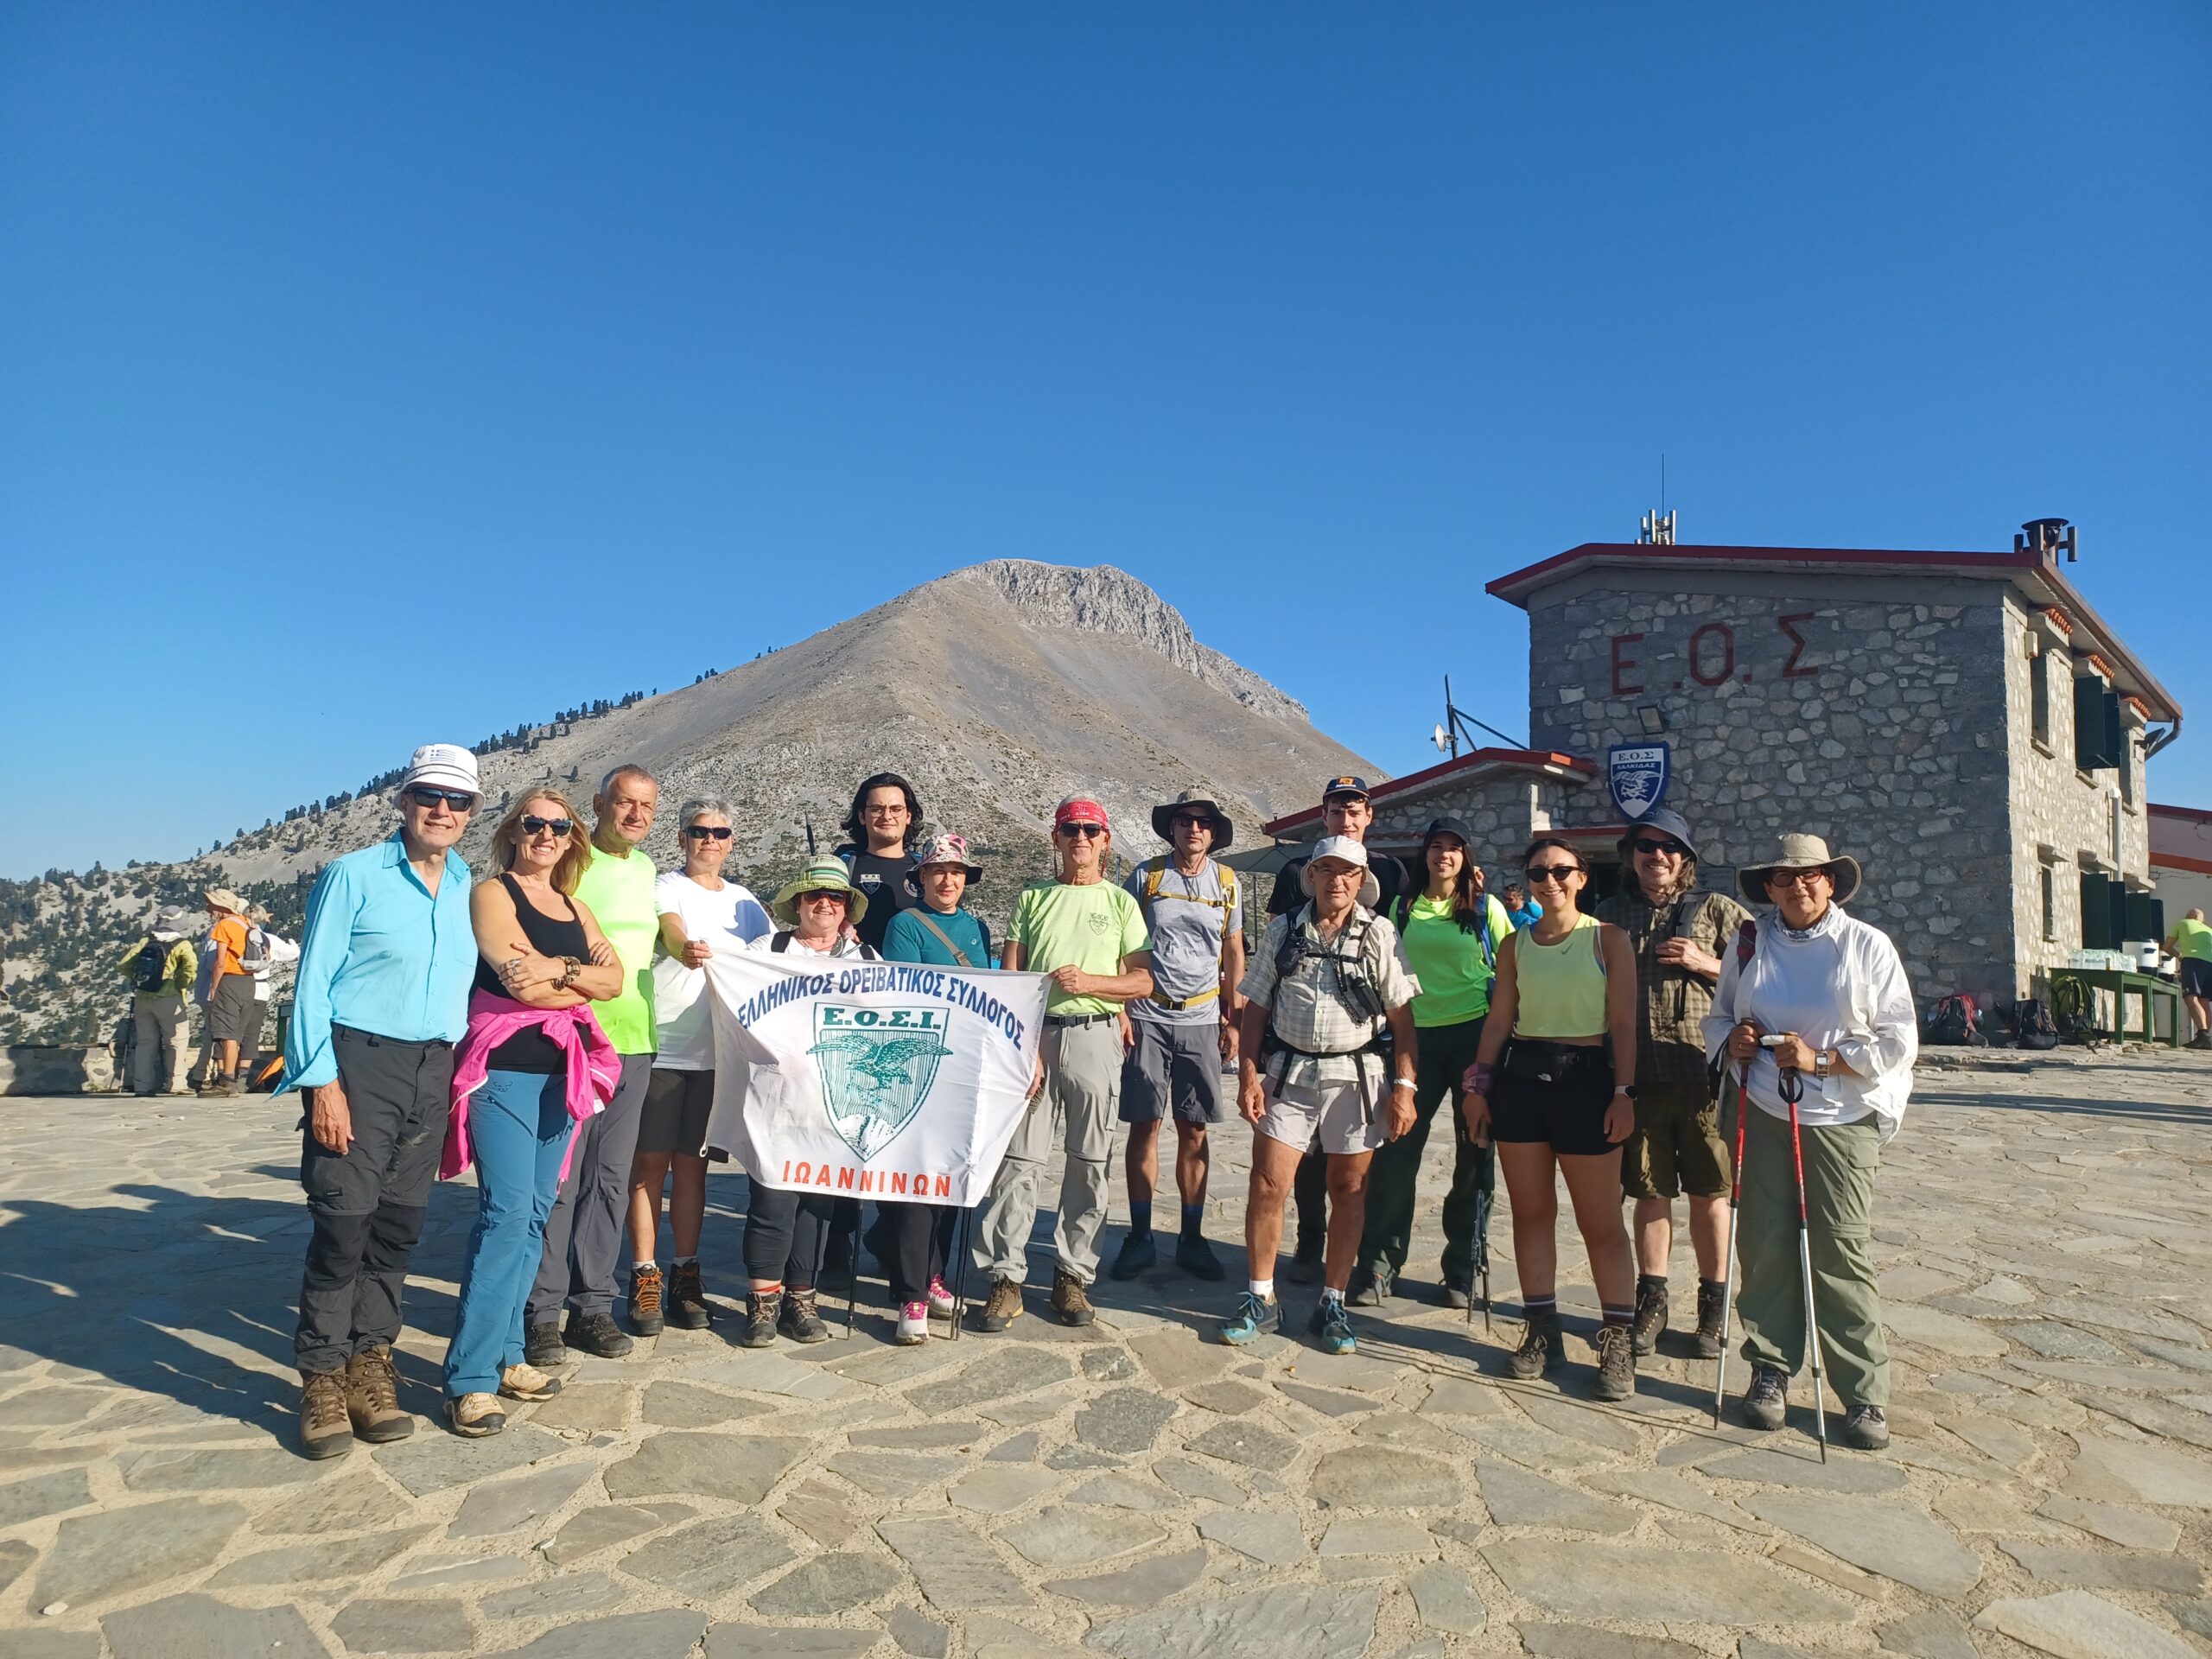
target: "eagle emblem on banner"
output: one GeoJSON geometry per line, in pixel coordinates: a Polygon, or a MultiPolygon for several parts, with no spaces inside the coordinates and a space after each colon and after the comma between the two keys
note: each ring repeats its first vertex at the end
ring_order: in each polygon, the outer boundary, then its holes
{"type": "Polygon", "coordinates": [[[861,1006],[823,1002],[816,1006],[813,1015],[814,1043],[808,1052],[817,1061],[824,1109],[836,1131],[862,1162],[872,1159],[899,1135],[925,1103],[942,1059],[951,1052],[944,1039],[950,1011],[943,1007],[861,1006]]]}

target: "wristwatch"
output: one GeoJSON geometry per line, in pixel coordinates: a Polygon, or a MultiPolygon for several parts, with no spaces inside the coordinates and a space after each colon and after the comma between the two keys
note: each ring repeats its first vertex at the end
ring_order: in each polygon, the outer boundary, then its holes
{"type": "Polygon", "coordinates": [[[1617,1096],[1624,1096],[1633,1100],[1637,1097],[1637,1089],[1632,1085],[1618,1085],[1613,1092],[1617,1096]]]}
{"type": "Polygon", "coordinates": [[[1826,1078],[1831,1075],[1834,1061],[1830,1050],[1824,1049],[1815,1052],[1814,1069],[1816,1078],[1826,1078]]]}
{"type": "Polygon", "coordinates": [[[1399,1077],[1392,1079],[1392,1089],[1403,1088],[1409,1090],[1417,1089],[1417,1079],[1399,1077]]]}

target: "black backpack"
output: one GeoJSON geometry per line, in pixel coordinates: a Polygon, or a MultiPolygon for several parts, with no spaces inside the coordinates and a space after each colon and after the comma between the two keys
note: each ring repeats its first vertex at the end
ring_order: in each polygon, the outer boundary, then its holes
{"type": "Polygon", "coordinates": [[[143,943],[133,963],[133,985],[135,989],[143,994],[156,994],[164,989],[167,978],[167,964],[175,947],[149,936],[143,943]]]}
{"type": "Polygon", "coordinates": [[[2018,1001],[2012,1005],[2012,1024],[2017,1045],[2020,1049],[2042,1051],[2056,1048],[2061,1040],[2059,1031],[2044,1003],[2039,999],[2030,998],[2018,1001]]]}
{"type": "Polygon", "coordinates": [[[1987,1039],[1980,1030],[1974,997],[1965,994],[1953,994],[1942,998],[1931,1011],[1927,1020],[1927,1040],[1936,1045],[1980,1046],[1987,1045],[1987,1039]]]}

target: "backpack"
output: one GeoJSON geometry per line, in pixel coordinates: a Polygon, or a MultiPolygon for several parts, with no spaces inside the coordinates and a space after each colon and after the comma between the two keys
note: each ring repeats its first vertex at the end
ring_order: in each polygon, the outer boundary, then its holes
{"type": "Polygon", "coordinates": [[[157,994],[165,988],[168,960],[175,949],[175,943],[164,944],[149,935],[142,944],[133,962],[133,988],[142,994],[157,994]]]}
{"type": "Polygon", "coordinates": [[[1357,931],[1347,941],[1348,928],[1338,934],[1338,943],[1350,948],[1336,950],[1308,942],[1303,921],[1311,906],[1304,906],[1287,916],[1285,931],[1274,957],[1277,982],[1289,980],[1307,960],[1332,959],[1338,963],[1338,989],[1333,995],[1350,1018],[1362,1021],[1382,1020],[1387,1013],[1379,988],[1375,986],[1366,967],[1365,949],[1375,917],[1363,910],[1357,931]]]}
{"type": "Polygon", "coordinates": [[[2098,1023],[2095,997],[2088,986],[2070,978],[2052,985],[2052,1004],[2056,1028],[2062,1040],[2094,1047],[2111,1037],[2098,1023]]]}
{"type": "Polygon", "coordinates": [[[1960,993],[1944,996],[1935,1006],[1927,1019],[1927,1041],[1937,1045],[1987,1046],[1987,1039],[1980,1029],[1975,1001],[1970,995],[1960,993]]]}
{"type": "Polygon", "coordinates": [[[2031,998],[2018,1001],[2012,1005],[2012,1022],[2018,1047],[2029,1050],[2049,1050],[2056,1047],[2060,1040],[2060,1033],[2042,1000],[2031,998]]]}
{"type": "MultiPolygon", "coordinates": [[[[1240,898],[1234,870],[1217,862],[1215,866],[1222,896],[1211,899],[1188,893],[1169,894],[1171,898],[1221,912],[1221,955],[1225,964],[1233,928],[1241,940],[1242,928],[1240,898]]],[[[1148,931],[1153,928],[1154,906],[1159,898],[1170,859],[1164,855],[1147,860],[1139,867],[1144,879],[1138,901],[1148,931]]],[[[1179,1004],[1172,1004],[1157,996],[1149,999],[1164,1006],[1192,1007],[1212,1000],[1219,994],[1217,987],[1199,992],[1179,1004]]]]}
{"type": "Polygon", "coordinates": [[[248,924],[246,947],[240,958],[241,967],[247,974],[258,977],[271,967],[266,934],[259,925],[248,924]]]}

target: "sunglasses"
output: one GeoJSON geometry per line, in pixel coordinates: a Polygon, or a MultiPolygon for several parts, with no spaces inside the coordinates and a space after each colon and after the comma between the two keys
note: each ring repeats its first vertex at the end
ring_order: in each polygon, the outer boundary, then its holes
{"type": "Polygon", "coordinates": [[[556,836],[565,838],[570,835],[574,826],[571,819],[565,817],[550,819],[532,815],[524,817],[520,821],[521,829],[526,835],[536,836],[550,830],[556,836]]]}
{"type": "Polygon", "coordinates": [[[728,826],[688,825],[682,832],[685,836],[695,839],[712,839],[717,841],[726,841],[731,838],[733,832],[728,826]]]}
{"type": "Polygon", "coordinates": [[[1831,879],[1829,872],[1824,868],[1817,868],[1791,871],[1776,871],[1767,878],[1769,887],[1806,887],[1831,879]]]}
{"type": "Polygon", "coordinates": [[[1185,814],[1175,816],[1171,821],[1171,826],[1177,829],[1211,828],[1211,820],[1204,817],[1185,814]]]}
{"type": "Polygon", "coordinates": [[[844,891],[835,889],[810,889],[796,895],[798,903],[815,903],[826,902],[843,905],[848,902],[848,895],[844,891]]]}
{"type": "Polygon", "coordinates": [[[1527,868],[1523,874],[1530,883],[1558,882],[1562,884],[1568,877],[1584,873],[1580,866],[1562,865],[1527,868]]]}
{"type": "Polygon", "coordinates": [[[414,804],[424,809],[431,809],[442,803],[454,810],[464,813],[473,810],[476,798],[474,793],[416,785],[410,787],[405,791],[414,804]]]}
{"type": "Polygon", "coordinates": [[[1667,855],[1686,856],[1688,850],[1680,843],[1673,841],[1657,841],[1640,838],[1633,842],[1634,850],[1637,853],[1650,855],[1667,855]]]}
{"type": "Polygon", "coordinates": [[[1104,833],[1103,827],[1096,823],[1074,823],[1058,826],[1056,833],[1065,837],[1097,838],[1104,833]]]}

